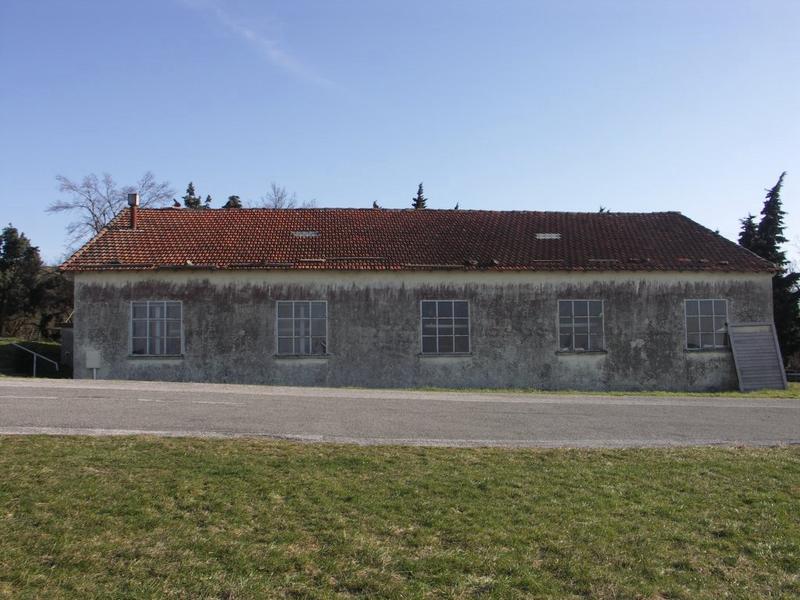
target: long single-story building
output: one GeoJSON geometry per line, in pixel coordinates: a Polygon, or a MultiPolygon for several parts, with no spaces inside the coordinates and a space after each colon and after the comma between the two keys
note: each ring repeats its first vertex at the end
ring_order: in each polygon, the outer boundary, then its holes
{"type": "Polygon", "coordinates": [[[738,381],[727,332],[728,322],[772,322],[771,280],[773,265],[678,213],[589,213],[452,210],[322,209],[140,209],[134,204],[61,266],[75,277],[74,377],[323,386],[528,388],[600,390],[714,390],[735,388],[738,381]]]}

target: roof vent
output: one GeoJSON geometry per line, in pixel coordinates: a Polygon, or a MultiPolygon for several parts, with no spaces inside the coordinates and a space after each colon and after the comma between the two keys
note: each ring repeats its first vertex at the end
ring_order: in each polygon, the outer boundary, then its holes
{"type": "Polygon", "coordinates": [[[558,240],[562,238],[560,233],[536,233],[536,239],[543,240],[558,240]]]}
{"type": "Polygon", "coordinates": [[[303,230],[299,231],[293,231],[292,236],[300,238],[311,238],[319,236],[319,232],[311,230],[303,230]]]}

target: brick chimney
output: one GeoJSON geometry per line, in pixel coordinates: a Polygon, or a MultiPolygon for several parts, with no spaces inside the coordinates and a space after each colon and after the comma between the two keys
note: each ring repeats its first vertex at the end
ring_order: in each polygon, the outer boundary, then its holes
{"type": "Polygon", "coordinates": [[[129,193],[127,197],[128,199],[128,204],[130,208],[130,229],[136,229],[138,207],[139,205],[139,193],[129,193]]]}

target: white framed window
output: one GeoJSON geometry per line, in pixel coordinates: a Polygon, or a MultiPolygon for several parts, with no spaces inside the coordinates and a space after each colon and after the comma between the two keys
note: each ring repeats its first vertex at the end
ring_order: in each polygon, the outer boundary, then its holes
{"type": "Polygon", "coordinates": [[[182,302],[178,301],[132,301],[130,308],[130,351],[131,355],[154,356],[175,356],[183,354],[182,302]]]}
{"type": "Polygon", "coordinates": [[[559,341],[559,351],[568,352],[605,351],[604,331],[604,302],[600,300],[558,300],[559,341]]]}
{"type": "Polygon", "coordinates": [[[470,317],[469,302],[464,300],[422,300],[420,305],[421,323],[421,342],[423,354],[440,354],[467,353],[471,352],[470,335],[470,317]]]}
{"type": "Polygon", "coordinates": [[[684,300],[685,317],[686,349],[704,349],[725,348],[729,347],[729,340],[727,330],[728,313],[727,300],[721,299],[688,299],[684,300]]]}
{"type": "Polygon", "coordinates": [[[324,355],[328,353],[327,308],[327,301],[311,301],[287,300],[276,302],[276,309],[277,316],[276,321],[277,355],[324,355]]]}

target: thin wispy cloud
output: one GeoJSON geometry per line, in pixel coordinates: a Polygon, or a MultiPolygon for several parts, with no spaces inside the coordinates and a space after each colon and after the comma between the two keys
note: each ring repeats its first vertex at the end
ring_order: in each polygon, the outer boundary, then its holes
{"type": "Polygon", "coordinates": [[[319,74],[313,69],[284,50],[277,40],[264,33],[253,28],[245,18],[234,16],[213,0],[179,0],[181,4],[189,8],[206,14],[229,33],[241,39],[265,58],[267,62],[285,72],[297,80],[323,87],[337,87],[332,81],[319,74]]]}

